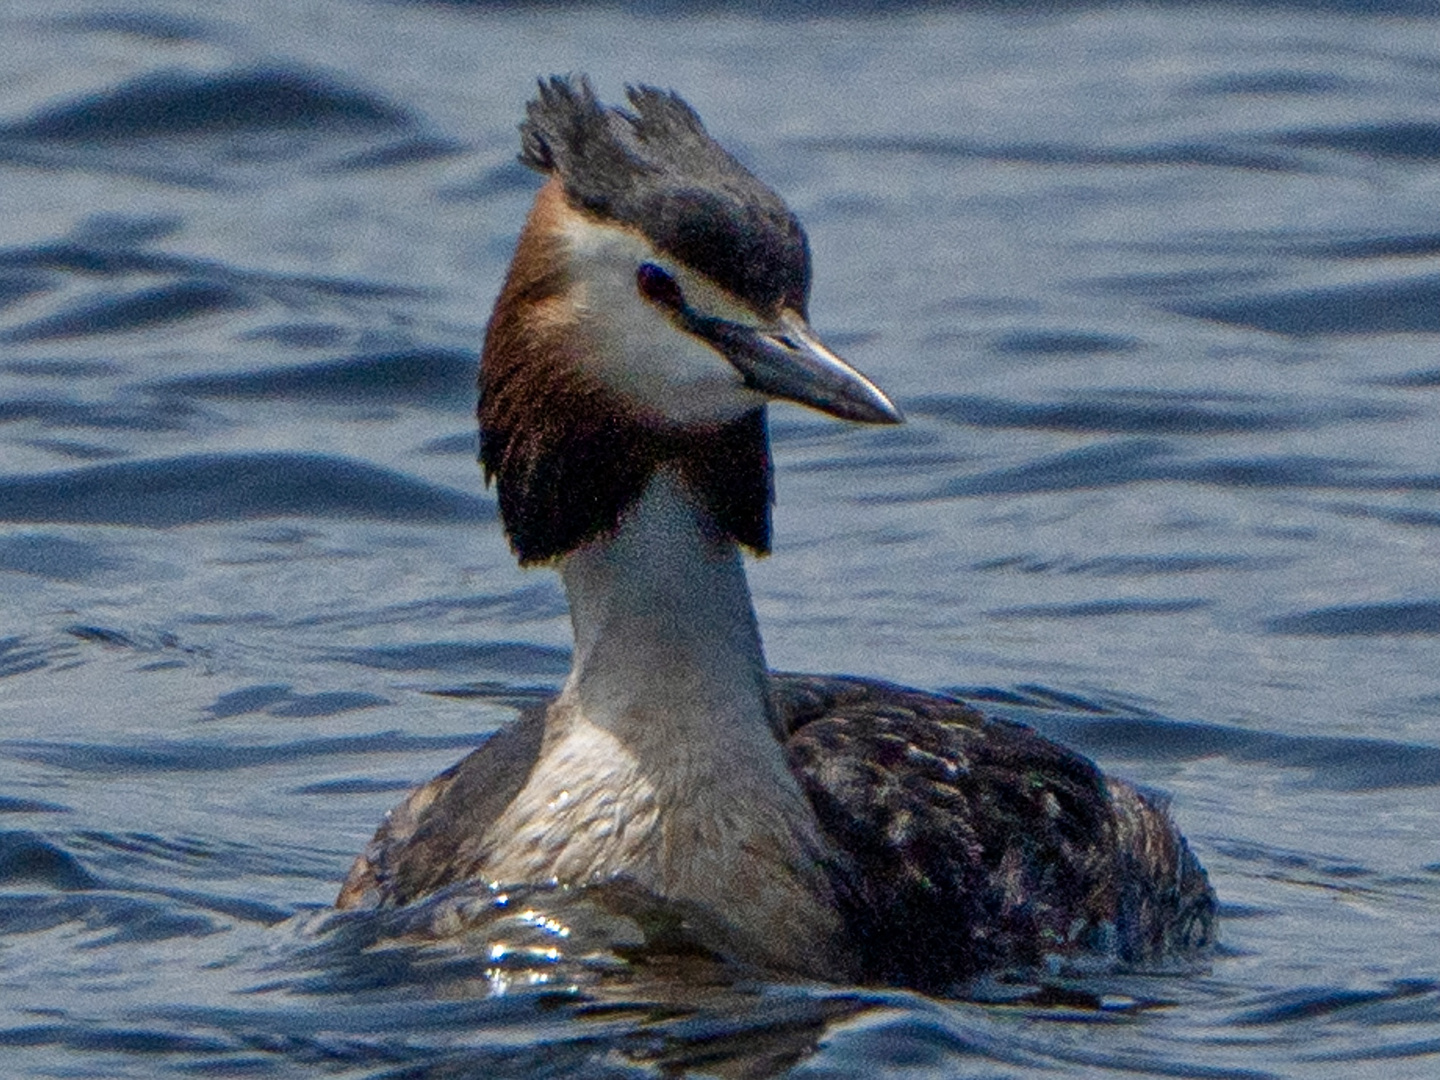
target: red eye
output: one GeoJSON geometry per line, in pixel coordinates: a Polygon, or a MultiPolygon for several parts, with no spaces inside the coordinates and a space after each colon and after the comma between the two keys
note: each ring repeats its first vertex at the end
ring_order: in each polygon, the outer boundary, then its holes
{"type": "Polygon", "coordinates": [[[673,277],[657,265],[648,262],[640,265],[636,277],[638,291],[644,298],[660,307],[677,311],[684,308],[685,303],[682,291],[673,277]]]}

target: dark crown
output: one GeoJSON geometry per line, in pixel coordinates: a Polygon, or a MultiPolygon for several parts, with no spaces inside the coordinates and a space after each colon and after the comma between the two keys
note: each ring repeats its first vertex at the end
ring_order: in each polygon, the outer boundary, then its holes
{"type": "Polygon", "coordinates": [[[810,275],[808,243],[803,229],[783,201],[712,139],[694,110],[677,95],[643,85],[626,88],[632,111],[601,105],[585,77],[555,77],[539,82],[539,96],[530,102],[521,128],[521,162],[541,172],[558,176],[571,206],[642,231],[657,248],[711,279],[762,312],[788,306],[804,314],[810,275]]]}

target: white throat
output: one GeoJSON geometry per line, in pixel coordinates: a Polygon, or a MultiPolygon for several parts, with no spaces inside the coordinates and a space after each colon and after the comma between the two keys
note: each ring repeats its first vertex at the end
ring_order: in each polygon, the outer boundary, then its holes
{"type": "Polygon", "coordinates": [[[674,476],[662,468],[615,536],[578,548],[561,565],[575,632],[574,666],[561,695],[548,711],[542,752],[525,786],[491,830],[487,874],[499,882],[550,880],[575,884],[625,880],[698,913],[722,928],[721,950],[741,958],[819,974],[836,974],[832,946],[839,924],[825,861],[828,852],[809,802],[788,767],[768,703],[765,662],[740,554],[732,542],[710,534],[703,512],[674,476]]]}
{"type": "Polygon", "coordinates": [[[575,639],[573,667],[564,692],[592,722],[635,740],[684,739],[685,749],[697,754],[752,741],[781,759],[767,700],[765,660],[740,553],[731,541],[709,534],[702,512],[671,472],[660,470],[615,537],[586,545],[566,558],[561,571],[568,596],[575,639]],[[644,728],[633,732],[624,730],[643,717],[644,728]]]}

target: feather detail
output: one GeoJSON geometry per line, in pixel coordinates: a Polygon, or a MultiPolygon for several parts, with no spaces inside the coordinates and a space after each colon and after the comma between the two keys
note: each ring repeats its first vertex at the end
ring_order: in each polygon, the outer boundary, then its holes
{"type": "Polygon", "coordinates": [[[636,228],[661,249],[762,311],[775,313],[786,306],[804,315],[810,282],[810,254],[804,230],[782,199],[711,138],[695,112],[676,95],[645,86],[629,88],[630,111],[601,105],[586,78],[553,77],[540,82],[538,96],[528,104],[526,120],[521,124],[521,163],[559,180],[572,207],[601,219],[636,228]]]}
{"type": "MultiPolygon", "coordinates": [[[[1195,957],[1213,941],[1216,901],[1204,871],[1162,806],[1120,781],[1107,780],[1091,762],[1020,724],[986,717],[957,699],[852,677],[771,674],[768,687],[791,767],[835,852],[833,889],[845,920],[845,934],[860,980],[942,992],[983,971],[1035,968],[1055,956],[1141,966],[1195,957]]],[[[353,869],[338,906],[403,903],[474,874],[474,841],[500,813],[496,793],[516,789],[534,763],[515,747],[539,754],[537,713],[415,792],[390,818],[353,869]]]]}

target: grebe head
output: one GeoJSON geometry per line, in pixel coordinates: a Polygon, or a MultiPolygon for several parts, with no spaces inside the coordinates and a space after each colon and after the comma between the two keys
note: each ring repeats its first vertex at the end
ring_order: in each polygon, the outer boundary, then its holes
{"type": "Polygon", "coordinates": [[[521,161],[550,178],[537,196],[488,327],[480,379],[481,458],[487,478],[496,480],[508,535],[523,563],[547,561],[612,531],[661,465],[674,467],[721,534],[762,553],[768,546],[770,480],[763,407],[771,398],[794,401],[851,421],[897,424],[902,416],[881,390],[819,342],[805,318],[811,265],[805,232],[783,201],[709,137],[696,113],[676,95],[645,86],[628,89],[629,111],[600,104],[586,79],[544,80],[523,124],[521,161]]]}

